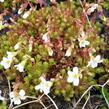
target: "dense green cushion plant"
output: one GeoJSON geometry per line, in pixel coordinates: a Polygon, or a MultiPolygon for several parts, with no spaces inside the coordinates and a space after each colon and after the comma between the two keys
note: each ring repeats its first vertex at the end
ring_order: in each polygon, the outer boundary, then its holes
{"type": "MultiPolygon", "coordinates": [[[[45,90],[39,85],[47,82],[47,86],[42,87],[49,87],[47,91],[53,94],[59,95],[63,95],[67,101],[74,95],[79,95],[86,90],[89,86],[94,84],[99,83],[99,79],[96,76],[100,77],[106,75],[108,71],[107,64],[109,61],[103,58],[102,54],[105,49],[105,44],[103,38],[99,37],[94,29],[93,21],[91,22],[92,26],[90,27],[84,14],[83,10],[78,2],[71,2],[71,5],[64,3],[58,4],[54,6],[50,7],[43,8],[38,11],[33,7],[26,14],[24,18],[23,16],[25,13],[22,13],[15,25],[10,25],[9,27],[10,31],[0,37],[0,62],[1,60],[0,70],[7,75],[8,79],[14,83],[13,90],[18,89],[16,90],[24,89],[27,95],[32,95],[39,94],[40,87],[43,92],[45,90]],[[45,78],[43,80],[39,77],[45,78]],[[41,83],[41,80],[45,81],[41,83]]],[[[105,78],[108,78],[108,74],[105,78]]]]}

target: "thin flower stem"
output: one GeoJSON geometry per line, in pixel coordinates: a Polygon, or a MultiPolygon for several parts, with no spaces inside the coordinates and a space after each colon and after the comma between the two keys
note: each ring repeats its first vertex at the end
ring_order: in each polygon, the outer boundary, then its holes
{"type": "Polygon", "coordinates": [[[35,99],[39,99],[36,97],[30,96],[26,96],[26,98],[35,99]]]}
{"type": "Polygon", "coordinates": [[[83,109],[85,109],[85,107],[90,98],[90,90],[88,96],[88,97],[86,101],[85,102],[85,103],[82,108],[83,109]]]}
{"type": "Polygon", "coordinates": [[[109,80],[108,80],[102,85],[98,84],[90,86],[83,94],[80,98],[76,103],[73,108],[74,109],[75,109],[84,96],[88,93],[87,92],[91,90],[92,88],[98,86],[96,87],[101,87],[102,89],[102,93],[105,100],[107,104],[107,105],[109,109],[109,104],[107,99],[106,98],[104,91],[105,84],[106,86],[109,82],[109,80]]]}
{"type": "Polygon", "coordinates": [[[37,99],[35,96],[34,98],[29,96],[26,97],[32,98],[37,100],[30,101],[22,104],[18,106],[13,107],[12,109],[16,109],[23,106],[28,104],[35,103],[39,102],[40,103],[41,98],[45,95],[43,94],[37,99]]]}
{"type": "Polygon", "coordinates": [[[45,108],[43,109],[47,109],[47,108],[41,100],[40,99],[40,104],[45,108]]]}
{"type": "Polygon", "coordinates": [[[109,109],[109,104],[108,100],[107,100],[104,92],[104,88],[102,88],[102,93],[105,100],[108,107],[109,109]]]}
{"type": "MultiPolygon", "coordinates": [[[[5,75],[7,79],[9,91],[9,95],[11,91],[11,87],[10,82],[7,77],[6,75],[5,75]]],[[[13,106],[12,105],[11,98],[9,96],[10,102],[9,108],[13,106]]]]}
{"type": "Polygon", "coordinates": [[[8,82],[9,92],[11,92],[11,88],[10,81],[7,79],[8,82]]]}
{"type": "Polygon", "coordinates": [[[102,87],[102,85],[96,84],[97,85],[93,85],[88,88],[83,94],[80,98],[76,103],[73,108],[74,109],[76,108],[79,103],[89,90],[90,90],[94,87],[97,86],[102,87]]]}
{"type": "Polygon", "coordinates": [[[40,99],[46,94],[42,94],[39,98],[40,99]]]}
{"type": "Polygon", "coordinates": [[[12,109],[16,109],[23,106],[28,104],[35,103],[39,102],[39,100],[33,100],[35,101],[30,101],[22,104],[18,106],[13,107],[12,109]]]}
{"type": "Polygon", "coordinates": [[[32,96],[26,96],[26,98],[35,99],[37,100],[38,98],[39,100],[46,94],[42,94],[39,98],[32,96]]]}
{"type": "Polygon", "coordinates": [[[82,7],[84,12],[85,12],[85,15],[90,27],[92,27],[89,19],[86,13],[83,5],[81,0],[79,0],[80,3],[82,7]]]}
{"type": "Polygon", "coordinates": [[[51,101],[55,107],[57,109],[58,109],[57,105],[56,104],[50,96],[46,94],[46,95],[51,101]]]}
{"type": "Polygon", "coordinates": [[[95,108],[96,109],[98,108],[98,104],[95,108]]]}
{"type": "Polygon", "coordinates": [[[103,85],[102,87],[105,87],[109,82],[109,80],[107,80],[103,85]]]}
{"type": "Polygon", "coordinates": [[[103,83],[102,89],[102,93],[105,100],[108,107],[109,109],[109,102],[106,97],[104,91],[105,84],[106,86],[109,82],[109,81],[108,79],[105,83],[104,85],[103,83]]]}
{"type": "Polygon", "coordinates": [[[46,106],[47,109],[51,107],[52,106],[54,105],[52,104],[50,104],[47,108],[46,106]]]}

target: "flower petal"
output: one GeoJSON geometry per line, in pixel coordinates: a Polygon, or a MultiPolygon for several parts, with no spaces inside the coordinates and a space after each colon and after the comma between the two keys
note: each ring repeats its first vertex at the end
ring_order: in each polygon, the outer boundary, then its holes
{"type": "Polygon", "coordinates": [[[45,92],[43,93],[47,95],[49,92],[50,94],[50,88],[47,88],[43,90],[45,92]]]}
{"type": "Polygon", "coordinates": [[[47,47],[48,52],[49,56],[53,56],[53,49],[52,51],[51,47],[47,47]]]}
{"type": "Polygon", "coordinates": [[[73,78],[73,84],[74,86],[78,86],[79,84],[79,78],[73,78]]]}
{"type": "Polygon", "coordinates": [[[42,77],[39,78],[42,80],[40,84],[36,86],[35,87],[36,90],[40,90],[41,93],[42,91],[46,94],[48,94],[50,91],[50,89],[53,83],[51,81],[47,81],[42,77]]]}
{"type": "Polygon", "coordinates": [[[68,73],[68,76],[71,76],[73,72],[71,71],[66,72],[68,73]]]}
{"type": "Polygon", "coordinates": [[[67,57],[71,56],[72,51],[72,47],[69,47],[66,52],[65,55],[67,57]]]}
{"type": "Polygon", "coordinates": [[[18,105],[22,103],[21,102],[20,98],[14,98],[14,100],[13,98],[14,104],[18,105]]]}
{"type": "Polygon", "coordinates": [[[3,59],[0,63],[5,69],[7,69],[11,66],[12,60],[13,59],[9,59],[5,57],[3,57],[3,59]]]}
{"type": "Polygon", "coordinates": [[[4,0],[0,0],[0,2],[4,2],[4,0]]]}
{"type": "Polygon", "coordinates": [[[22,90],[20,90],[19,94],[21,97],[25,96],[25,92],[22,88],[22,90]]]}
{"type": "Polygon", "coordinates": [[[10,92],[9,96],[10,94],[10,98],[14,98],[15,96],[14,92],[10,92]]]}
{"type": "Polygon", "coordinates": [[[92,62],[94,63],[91,63],[91,67],[93,68],[97,67],[98,64],[96,62],[92,62]]]}
{"type": "Polygon", "coordinates": [[[25,12],[23,16],[22,15],[23,19],[27,19],[30,14],[30,11],[26,11],[28,12],[25,12]]]}
{"type": "Polygon", "coordinates": [[[37,90],[41,89],[41,85],[40,84],[36,86],[35,85],[35,90],[37,90]]]}
{"type": "Polygon", "coordinates": [[[0,95],[0,100],[3,101],[5,100],[5,98],[1,96],[0,95]]]}
{"type": "Polygon", "coordinates": [[[19,42],[14,46],[14,50],[18,50],[20,48],[21,42],[19,42]]]}
{"type": "Polygon", "coordinates": [[[74,73],[78,73],[79,71],[78,72],[78,67],[73,67],[73,71],[74,73]]]}
{"type": "Polygon", "coordinates": [[[50,41],[50,37],[49,39],[48,33],[46,33],[42,36],[42,40],[46,43],[49,43],[50,41]]]}
{"type": "Polygon", "coordinates": [[[24,72],[24,67],[20,64],[16,65],[15,66],[19,72],[24,72]]]}
{"type": "Polygon", "coordinates": [[[95,57],[95,60],[99,61],[101,57],[102,56],[98,55],[95,57]]]}
{"type": "Polygon", "coordinates": [[[67,80],[68,83],[72,83],[73,82],[72,77],[68,77],[67,80]]]}

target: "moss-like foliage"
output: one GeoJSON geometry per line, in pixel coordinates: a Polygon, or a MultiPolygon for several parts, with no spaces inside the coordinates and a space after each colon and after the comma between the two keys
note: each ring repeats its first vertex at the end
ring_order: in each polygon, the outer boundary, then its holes
{"type": "MultiPolygon", "coordinates": [[[[21,16],[18,20],[15,25],[9,26],[10,31],[0,37],[0,61],[2,61],[3,57],[7,57],[6,51],[14,52],[16,53],[9,69],[5,69],[1,64],[0,69],[6,74],[10,81],[15,82],[13,88],[18,89],[23,89],[30,95],[35,95],[36,92],[34,87],[40,83],[40,77],[43,76],[49,81],[53,81],[53,84],[51,88],[50,92],[57,95],[63,95],[67,101],[74,95],[80,95],[84,91],[91,85],[100,82],[100,80],[105,81],[109,76],[108,69],[108,65],[109,61],[103,58],[103,51],[105,50],[105,46],[104,39],[98,36],[94,27],[94,21],[91,22],[92,26],[89,25],[83,10],[78,2],[71,2],[71,4],[63,3],[59,4],[49,7],[43,8],[38,11],[34,8],[30,11],[29,16],[25,19],[22,18],[23,14],[21,16]],[[79,71],[79,86],[72,85],[74,84],[67,81],[68,77],[68,71],[72,71],[73,67],[78,67],[79,71]],[[89,61],[93,58],[97,56],[97,55],[101,55],[102,62],[97,63],[96,69],[91,67],[92,66],[87,66],[89,61]],[[21,62],[25,61],[26,60],[24,68],[24,72],[20,72],[16,69],[15,65],[21,62]],[[20,43],[17,51],[14,47],[17,43],[20,43]],[[84,45],[84,41],[88,41],[88,44],[84,45]],[[105,77],[106,77],[102,80],[101,77],[105,77]],[[47,38],[44,38],[44,34],[45,36],[47,38]]],[[[38,90],[37,93],[38,95],[38,90]]]]}

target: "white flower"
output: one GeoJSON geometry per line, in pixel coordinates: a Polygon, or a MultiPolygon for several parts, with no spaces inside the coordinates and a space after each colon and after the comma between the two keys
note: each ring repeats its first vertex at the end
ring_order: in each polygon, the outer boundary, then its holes
{"type": "Polygon", "coordinates": [[[81,35],[78,39],[80,48],[85,47],[90,44],[90,42],[86,40],[86,36],[83,30],[81,34],[81,35]]]}
{"type": "Polygon", "coordinates": [[[67,81],[68,83],[72,83],[72,81],[74,86],[78,86],[79,84],[79,79],[80,75],[78,69],[78,67],[73,67],[73,71],[68,71],[68,76],[67,81]]]}
{"type": "Polygon", "coordinates": [[[1,94],[2,93],[0,89],[0,100],[3,101],[6,99],[2,96],[1,95],[1,94]]]}
{"type": "Polygon", "coordinates": [[[85,47],[90,44],[90,42],[86,40],[84,40],[84,39],[80,41],[79,44],[80,48],[85,47]]]}
{"type": "Polygon", "coordinates": [[[7,55],[8,59],[12,59],[15,55],[16,57],[17,52],[11,52],[7,51],[7,55]]]}
{"type": "Polygon", "coordinates": [[[21,42],[19,42],[14,46],[14,50],[18,50],[20,48],[21,42]]]}
{"type": "Polygon", "coordinates": [[[69,46],[65,54],[66,58],[67,57],[71,56],[72,50],[74,48],[74,44],[72,42],[71,46],[69,46]]]}
{"type": "Polygon", "coordinates": [[[31,53],[33,46],[33,42],[32,38],[30,38],[29,43],[29,50],[31,53]]]}
{"type": "Polygon", "coordinates": [[[32,44],[30,42],[29,47],[29,52],[33,51],[32,50],[32,44]]]}
{"type": "Polygon", "coordinates": [[[92,4],[91,9],[90,7],[87,11],[88,16],[89,15],[93,12],[96,11],[94,10],[98,8],[98,4],[92,4]]]}
{"type": "Polygon", "coordinates": [[[27,19],[30,14],[31,11],[29,10],[30,11],[26,11],[22,17],[25,19],[27,19]]]}
{"type": "Polygon", "coordinates": [[[0,63],[5,69],[7,69],[11,66],[12,60],[12,58],[9,58],[3,57],[3,59],[0,63]]]}
{"type": "Polygon", "coordinates": [[[53,56],[53,51],[51,47],[50,46],[50,39],[48,35],[48,33],[46,33],[42,36],[42,40],[43,40],[45,44],[45,48],[47,49],[49,56],[53,56]]]}
{"type": "Polygon", "coordinates": [[[22,6],[18,11],[19,16],[20,15],[20,13],[21,15],[24,10],[24,8],[22,6]]]}
{"type": "Polygon", "coordinates": [[[4,66],[5,69],[8,69],[10,67],[13,60],[13,57],[18,53],[16,52],[11,52],[7,51],[6,54],[7,52],[7,57],[3,57],[3,59],[0,63],[3,67],[4,66]]]}
{"type": "Polygon", "coordinates": [[[19,93],[20,97],[22,100],[26,99],[25,92],[22,88],[19,93]]]}
{"type": "Polygon", "coordinates": [[[49,56],[53,56],[53,51],[49,46],[48,51],[49,56]]]}
{"type": "Polygon", "coordinates": [[[72,47],[69,47],[66,52],[65,55],[67,57],[71,56],[72,51],[72,47]]]}
{"type": "Polygon", "coordinates": [[[53,83],[50,81],[46,81],[43,77],[39,78],[41,79],[41,83],[39,85],[35,86],[36,91],[37,90],[40,90],[42,92],[43,90],[44,94],[48,94],[50,91],[50,89],[53,83]]]}
{"type": "Polygon", "coordinates": [[[15,105],[17,105],[21,104],[21,100],[25,100],[26,99],[25,92],[22,88],[22,91],[21,89],[19,93],[14,91],[10,92],[10,96],[12,104],[14,102],[15,105]]]}
{"type": "Polygon", "coordinates": [[[48,54],[49,56],[53,56],[53,50],[51,49],[52,48],[47,45],[45,45],[46,50],[47,48],[48,54]]]}
{"type": "Polygon", "coordinates": [[[4,2],[4,0],[0,0],[0,2],[4,2]]]}
{"type": "Polygon", "coordinates": [[[24,72],[24,67],[26,63],[27,60],[23,60],[22,62],[16,65],[15,66],[19,72],[24,72]]]}
{"type": "Polygon", "coordinates": [[[46,43],[49,43],[50,41],[50,37],[49,39],[48,33],[46,33],[42,36],[42,40],[46,43]]]}
{"type": "Polygon", "coordinates": [[[90,61],[88,63],[87,67],[90,66],[93,68],[97,67],[99,63],[103,62],[103,58],[102,60],[100,55],[98,55],[94,58],[92,55],[90,61]]]}
{"type": "Polygon", "coordinates": [[[18,14],[21,14],[23,11],[21,8],[18,10],[18,14]]]}

